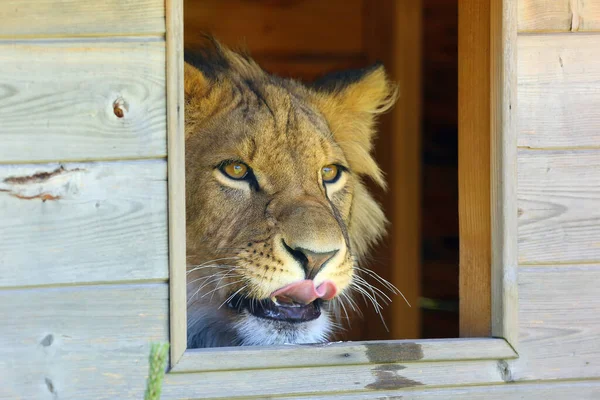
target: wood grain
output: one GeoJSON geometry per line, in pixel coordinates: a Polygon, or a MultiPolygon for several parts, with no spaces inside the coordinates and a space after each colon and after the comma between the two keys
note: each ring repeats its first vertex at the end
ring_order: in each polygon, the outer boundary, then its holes
{"type": "Polygon", "coordinates": [[[168,132],[168,213],[169,235],[170,323],[170,366],[175,365],[183,354],[187,346],[186,244],[185,166],[184,83],[183,47],[183,0],[168,0],[166,4],[167,16],[167,34],[166,38],[167,50],[167,110],[168,132]]]}
{"type": "Polygon", "coordinates": [[[367,391],[399,389],[404,388],[424,389],[428,386],[446,386],[471,385],[489,383],[503,383],[502,373],[498,366],[499,361],[464,361],[458,365],[453,362],[356,365],[329,367],[316,367],[251,370],[193,373],[171,373],[166,376],[161,399],[195,398],[200,394],[205,398],[216,397],[229,399],[239,397],[268,397],[286,395],[333,393],[344,391],[367,391]]]}
{"type": "MultiPolygon", "coordinates": [[[[391,217],[393,245],[392,252],[394,263],[391,273],[391,282],[403,292],[411,305],[409,308],[403,301],[392,302],[391,311],[393,318],[391,325],[392,338],[399,339],[420,337],[420,309],[417,305],[420,296],[421,268],[421,222],[420,217],[421,193],[421,82],[421,40],[422,0],[412,0],[408,2],[392,1],[393,5],[382,8],[379,12],[390,13],[394,19],[387,21],[392,31],[392,40],[388,48],[383,50],[390,53],[390,76],[399,84],[401,94],[390,116],[391,128],[387,133],[391,137],[390,149],[395,171],[404,171],[390,176],[390,188],[394,205],[391,217]]],[[[376,23],[383,23],[385,17],[376,23]]],[[[386,57],[380,53],[378,57],[386,57]]]]}
{"type": "Polygon", "coordinates": [[[94,286],[81,287],[10,290],[0,290],[0,315],[4,316],[0,329],[0,399],[103,399],[142,398],[144,393],[150,341],[168,341],[168,292],[167,283],[146,285],[94,286]]]}
{"type": "MultiPolygon", "coordinates": [[[[587,400],[597,400],[600,396],[600,381],[572,381],[570,382],[513,383],[509,385],[478,386],[459,388],[445,388],[418,390],[413,389],[389,391],[380,391],[375,394],[372,392],[337,394],[324,394],[304,396],[294,396],[293,399],[304,400],[327,400],[331,399],[342,400],[370,400],[374,399],[383,400],[488,400],[560,400],[568,399],[587,400]]],[[[269,397],[270,400],[280,400],[291,399],[287,397],[269,397]]]]}
{"type": "Polygon", "coordinates": [[[111,281],[159,279],[167,279],[167,221],[166,164],[164,160],[151,161],[32,165],[0,165],[0,287],[67,284],[111,281]]]}
{"type": "Polygon", "coordinates": [[[518,0],[518,7],[519,16],[518,28],[519,32],[565,32],[588,31],[600,31],[600,5],[597,1],[581,0],[518,0]]]}
{"type": "Polygon", "coordinates": [[[226,45],[237,47],[244,46],[252,50],[252,54],[359,54],[363,51],[362,0],[345,0],[261,1],[227,0],[185,0],[184,26],[186,46],[197,44],[201,34],[205,32],[211,33],[226,45]]]}
{"type": "Polygon", "coordinates": [[[460,304],[460,337],[488,336],[491,334],[491,239],[490,158],[490,92],[491,88],[490,63],[490,5],[489,1],[467,0],[459,3],[459,53],[458,102],[459,166],[458,170],[459,190],[459,220],[460,264],[459,286],[460,304]]]}
{"type": "Polygon", "coordinates": [[[555,35],[530,35],[520,36],[518,40],[519,59],[518,64],[518,84],[519,146],[535,148],[558,148],[588,146],[600,147],[600,63],[598,63],[598,50],[600,46],[600,36],[592,34],[559,34],[555,35]]]}
{"type": "Polygon", "coordinates": [[[0,71],[0,135],[2,142],[0,149],[0,163],[41,161],[109,159],[164,156],[166,152],[165,74],[165,46],[162,40],[124,39],[107,42],[94,40],[66,41],[6,42],[0,45],[2,64],[0,71]]]}
{"type": "Polygon", "coordinates": [[[517,103],[517,6],[515,1],[491,0],[490,36],[491,40],[490,53],[491,60],[490,93],[491,108],[490,113],[490,162],[491,182],[488,188],[491,193],[491,335],[506,339],[513,347],[517,347],[518,335],[518,294],[517,277],[518,259],[517,184],[517,140],[518,134],[517,113],[514,107],[517,103]]]}
{"type": "Polygon", "coordinates": [[[519,204],[519,260],[520,264],[553,263],[587,263],[600,261],[600,176],[600,150],[554,151],[543,151],[519,150],[519,164],[518,188],[519,204]]]}
{"type": "Polygon", "coordinates": [[[274,57],[257,55],[254,59],[264,70],[279,76],[288,77],[306,82],[310,82],[328,73],[346,69],[361,68],[369,65],[365,57],[359,56],[352,56],[330,57],[325,56],[313,57],[305,57],[301,56],[297,57],[274,57]]]}
{"type": "Polygon", "coordinates": [[[91,36],[98,35],[109,36],[139,34],[162,34],[165,30],[164,11],[164,2],[160,0],[139,0],[133,1],[111,0],[100,1],[88,0],[3,0],[0,10],[0,38],[55,36],[91,36]]]}
{"type": "Polygon", "coordinates": [[[600,264],[595,265],[571,265],[560,267],[538,267],[520,268],[519,275],[520,314],[521,345],[519,349],[520,359],[513,361],[513,376],[518,380],[533,380],[597,378],[600,374],[600,315],[600,298],[598,294],[598,284],[600,280],[600,264]]]}
{"type": "MultiPolygon", "coordinates": [[[[382,328],[376,338],[387,337],[394,339],[419,338],[421,321],[419,303],[421,280],[420,276],[421,266],[420,210],[421,204],[420,174],[421,158],[421,39],[422,2],[418,0],[407,2],[386,0],[378,3],[378,7],[365,7],[365,38],[366,56],[369,63],[380,61],[393,81],[397,83],[401,94],[391,111],[379,120],[376,147],[376,160],[386,173],[389,189],[387,193],[381,193],[382,203],[390,222],[388,236],[369,266],[400,289],[410,304],[410,308],[402,299],[394,300],[384,313],[389,326],[389,334],[382,328]]],[[[381,325],[377,320],[378,316],[373,312],[369,317],[371,322],[364,329],[371,332],[381,325]]],[[[380,192],[372,191],[377,196],[380,192]]]]}
{"type": "Polygon", "coordinates": [[[187,351],[179,363],[173,368],[173,372],[187,372],[275,368],[372,364],[384,362],[425,362],[458,360],[509,359],[517,356],[511,348],[503,339],[482,338],[484,339],[463,339],[378,341],[329,343],[325,345],[274,346],[267,348],[249,347],[245,348],[209,349],[192,349],[187,351]]]}

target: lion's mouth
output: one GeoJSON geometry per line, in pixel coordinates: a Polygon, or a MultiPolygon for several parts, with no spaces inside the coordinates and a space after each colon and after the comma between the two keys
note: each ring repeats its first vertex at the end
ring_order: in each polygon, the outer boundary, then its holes
{"type": "Polygon", "coordinates": [[[337,289],[334,283],[330,281],[325,281],[317,288],[312,280],[303,280],[288,285],[274,292],[269,299],[256,300],[240,296],[236,296],[228,302],[230,307],[239,311],[244,309],[254,316],[261,318],[295,323],[306,322],[316,319],[321,315],[321,305],[324,300],[329,300],[335,296],[337,289]]]}
{"type": "Polygon", "coordinates": [[[322,300],[318,299],[308,304],[303,304],[297,303],[283,296],[277,296],[269,299],[259,300],[248,298],[234,298],[229,302],[229,306],[239,311],[246,310],[252,315],[256,317],[273,320],[295,323],[307,322],[318,318],[321,314],[321,308],[322,300]]]}

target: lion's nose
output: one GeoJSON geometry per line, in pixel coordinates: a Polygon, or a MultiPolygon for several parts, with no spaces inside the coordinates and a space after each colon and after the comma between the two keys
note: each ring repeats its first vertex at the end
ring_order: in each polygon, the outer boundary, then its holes
{"type": "Polygon", "coordinates": [[[335,250],[327,252],[314,252],[310,250],[299,247],[293,248],[283,241],[282,241],[285,248],[298,262],[300,262],[304,269],[306,274],[306,279],[313,280],[329,260],[337,254],[338,250],[335,250]]]}

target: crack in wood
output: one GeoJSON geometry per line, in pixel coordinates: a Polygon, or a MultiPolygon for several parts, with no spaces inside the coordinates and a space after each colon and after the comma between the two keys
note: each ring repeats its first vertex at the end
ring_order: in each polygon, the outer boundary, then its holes
{"type": "Polygon", "coordinates": [[[23,200],[31,200],[38,199],[43,202],[60,200],[68,192],[71,178],[70,174],[86,170],[79,168],[67,169],[61,164],[59,167],[49,172],[45,171],[27,175],[5,177],[0,183],[8,186],[8,188],[4,187],[0,188],[0,192],[8,193],[11,196],[23,200]],[[60,179],[54,182],[53,178],[60,179]]]}
{"type": "Polygon", "coordinates": [[[69,170],[65,169],[62,165],[53,171],[49,172],[39,172],[32,175],[26,176],[14,176],[8,177],[3,180],[4,183],[21,185],[35,183],[41,183],[46,181],[55,176],[65,173],[80,171],[81,169],[77,168],[69,170]]]}

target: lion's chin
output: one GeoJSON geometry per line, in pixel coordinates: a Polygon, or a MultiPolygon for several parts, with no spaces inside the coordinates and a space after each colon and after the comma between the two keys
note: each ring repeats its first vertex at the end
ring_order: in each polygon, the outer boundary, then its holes
{"type": "Polygon", "coordinates": [[[245,346],[266,345],[301,344],[323,343],[327,340],[332,328],[329,315],[322,309],[318,317],[304,322],[280,320],[260,317],[254,315],[247,310],[243,310],[235,324],[235,330],[241,345],[245,346]]]}

